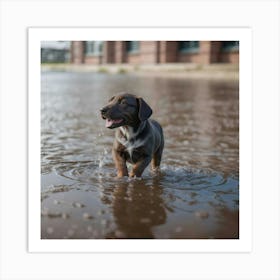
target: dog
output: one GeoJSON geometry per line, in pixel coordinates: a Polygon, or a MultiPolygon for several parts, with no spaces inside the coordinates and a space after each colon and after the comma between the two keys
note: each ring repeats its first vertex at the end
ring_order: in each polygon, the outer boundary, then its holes
{"type": "Polygon", "coordinates": [[[164,144],[163,130],[160,124],[154,120],[149,119],[152,114],[152,110],[148,104],[140,97],[127,93],[122,93],[110,98],[108,105],[100,109],[102,118],[106,121],[106,127],[110,129],[117,128],[113,145],[112,153],[117,171],[117,177],[122,177],[126,176],[133,177],[140,177],[147,166],[151,163],[152,171],[156,171],[159,170],[164,144]],[[126,162],[132,163],[132,170],[128,175],[128,172],[126,162]]]}

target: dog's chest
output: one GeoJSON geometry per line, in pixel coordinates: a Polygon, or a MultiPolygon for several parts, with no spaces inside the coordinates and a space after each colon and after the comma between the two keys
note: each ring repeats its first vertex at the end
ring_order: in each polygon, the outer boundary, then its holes
{"type": "Polygon", "coordinates": [[[138,162],[140,159],[144,157],[144,151],[143,147],[144,143],[144,139],[141,138],[137,132],[135,133],[132,128],[125,128],[121,127],[120,129],[121,133],[117,135],[117,141],[121,144],[124,158],[129,162],[134,163],[138,162]]]}
{"type": "Polygon", "coordinates": [[[120,142],[120,143],[122,146],[123,154],[125,158],[128,162],[135,163],[140,160],[143,156],[143,149],[142,144],[143,144],[141,140],[137,139],[138,140],[131,140],[129,141],[125,140],[120,142]]]}
{"type": "Polygon", "coordinates": [[[128,140],[123,137],[117,137],[118,141],[121,145],[122,154],[125,159],[126,160],[131,163],[135,163],[140,160],[144,156],[143,141],[142,139],[136,139],[138,138],[128,140]]]}
{"type": "Polygon", "coordinates": [[[143,149],[140,147],[136,148],[126,148],[125,151],[125,157],[127,161],[131,163],[135,163],[142,159],[144,156],[143,149]]]}

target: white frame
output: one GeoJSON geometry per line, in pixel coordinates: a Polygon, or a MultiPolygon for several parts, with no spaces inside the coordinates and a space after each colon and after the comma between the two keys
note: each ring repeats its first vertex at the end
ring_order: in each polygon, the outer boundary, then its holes
{"type": "Polygon", "coordinates": [[[29,159],[29,176],[28,247],[29,252],[158,252],[250,252],[252,247],[252,47],[251,43],[252,37],[252,32],[250,28],[215,28],[159,27],[150,27],[126,28],[122,27],[112,28],[28,28],[28,101],[29,115],[28,119],[29,159]],[[112,41],[121,39],[126,41],[131,40],[204,40],[211,41],[236,40],[240,41],[240,89],[239,93],[240,109],[240,233],[240,239],[222,240],[125,240],[95,240],[91,239],[75,240],[66,240],[40,239],[40,187],[40,148],[40,45],[41,41],[64,40],[89,40],[112,41]],[[188,33],[188,38],[184,35],[188,33]]]}

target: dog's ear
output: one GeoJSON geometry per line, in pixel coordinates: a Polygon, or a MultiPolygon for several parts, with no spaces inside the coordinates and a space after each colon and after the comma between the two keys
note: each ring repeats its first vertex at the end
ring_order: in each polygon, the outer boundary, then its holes
{"type": "Polygon", "coordinates": [[[108,101],[109,102],[111,102],[115,97],[116,96],[112,96],[108,101]]]}
{"type": "Polygon", "coordinates": [[[147,120],[152,114],[152,110],[148,104],[141,98],[136,98],[138,99],[139,109],[138,116],[141,122],[142,121],[147,120]]]}

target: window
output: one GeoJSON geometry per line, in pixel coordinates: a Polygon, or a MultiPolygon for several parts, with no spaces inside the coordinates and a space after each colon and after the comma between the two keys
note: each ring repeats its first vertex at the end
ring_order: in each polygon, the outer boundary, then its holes
{"type": "Polygon", "coordinates": [[[103,43],[103,41],[86,41],[85,44],[85,54],[89,56],[95,56],[102,55],[103,43]]]}
{"type": "Polygon", "coordinates": [[[222,50],[225,51],[238,51],[239,49],[239,41],[225,41],[223,42],[222,43],[222,50]]]}
{"type": "Polygon", "coordinates": [[[199,51],[199,41],[179,41],[178,48],[179,52],[188,53],[195,53],[199,51]]]}
{"type": "Polygon", "coordinates": [[[129,53],[135,53],[139,52],[139,41],[126,41],[126,51],[129,53]]]}

